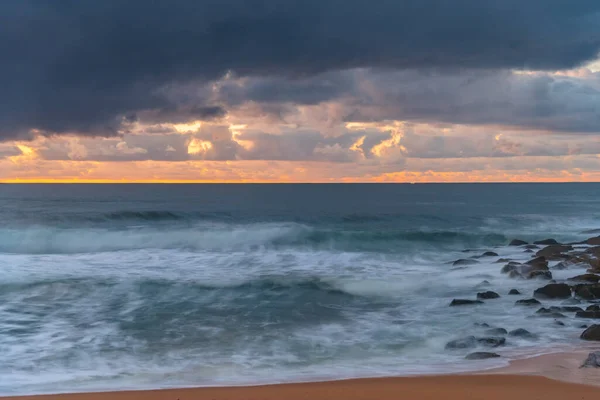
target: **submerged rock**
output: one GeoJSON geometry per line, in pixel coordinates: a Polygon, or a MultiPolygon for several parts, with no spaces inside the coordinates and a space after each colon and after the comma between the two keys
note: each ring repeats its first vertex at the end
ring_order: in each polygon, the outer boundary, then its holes
{"type": "Polygon", "coordinates": [[[600,325],[592,325],[583,332],[580,337],[581,339],[589,341],[600,341],[600,325]]]}
{"type": "Polygon", "coordinates": [[[509,244],[509,246],[518,246],[527,245],[528,243],[528,242],[518,239],[513,239],[509,244]]]}
{"type": "Polygon", "coordinates": [[[515,305],[519,305],[532,306],[541,305],[541,302],[536,299],[532,299],[524,299],[516,301],[515,305]]]}
{"type": "Polygon", "coordinates": [[[458,259],[451,264],[454,266],[460,266],[477,264],[478,263],[476,260],[470,259],[458,259]]]}
{"type": "MultiPolygon", "coordinates": [[[[595,304],[587,307],[585,311],[600,311],[600,305],[595,304]]],[[[581,311],[583,311],[582,309],[581,311]]]]}
{"type": "Polygon", "coordinates": [[[576,281],[585,282],[598,283],[600,280],[600,276],[595,274],[591,274],[587,273],[588,274],[579,275],[568,279],[568,281],[576,281]]]}
{"type": "Polygon", "coordinates": [[[477,343],[488,347],[497,347],[505,345],[506,339],[502,337],[490,337],[488,338],[478,338],[476,339],[477,343]]]}
{"type": "Polygon", "coordinates": [[[581,311],[576,313],[576,317],[581,318],[596,319],[600,319],[600,311],[581,311]]]}
{"type": "Polygon", "coordinates": [[[511,295],[519,295],[522,293],[519,290],[515,289],[511,289],[508,294],[511,295]]]}
{"type": "Polygon", "coordinates": [[[498,257],[499,255],[495,252],[490,251],[486,251],[480,256],[483,257],[498,257]]]}
{"type": "Polygon", "coordinates": [[[599,368],[600,366],[600,351],[596,351],[596,352],[589,353],[588,357],[586,359],[581,366],[581,368],[599,368]]]}
{"type": "Polygon", "coordinates": [[[470,360],[481,360],[502,357],[498,354],[489,352],[473,352],[475,353],[468,354],[465,358],[465,359],[470,360]]]}
{"type": "Polygon", "coordinates": [[[493,328],[485,331],[486,334],[493,335],[504,335],[508,334],[508,331],[506,329],[502,328],[493,328]]]}
{"type": "Polygon", "coordinates": [[[501,296],[497,293],[492,291],[485,291],[487,292],[483,292],[477,293],[477,298],[480,299],[495,299],[500,297],[501,296]]]}
{"type": "Polygon", "coordinates": [[[600,298],[600,284],[581,284],[573,286],[573,290],[576,296],[586,300],[592,300],[600,298]]]}
{"type": "Polygon", "coordinates": [[[541,257],[541,256],[552,259],[552,258],[556,258],[556,256],[566,252],[569,251],[573,250],[573,247],[569,245],[563,245],[555,244],[546,247],[540,250],[536,253],[536,256],[541,257]]]}
{"type": "Polygon", "coordinates": [[[519,328],[509,332],[509,336],[527,338],[534,338],[537,336],[524,329],[520,328],[519,328]]]}
{"type": "Polygon", "coordinates": [[[562,283],[552,283],[554,284],[549,284],[541,288],[536,289],[534,292],[534,297],[538,298],[557,299],[565,299],[571,297],[571,288],[569,285],[562,283]]]}
{"type": "Polygon", "coordinates": [[[468,337],[460,339],[453,340],[447,343],[445,347],[445,349],[463,349],[476,347],[477,343],[477,339],[473,336],[468,337]]]}
{"type": "Polygon", "coordinates": [[[534,241],[533,244],[540,245],[554,245],[559,244],[555,239],[549,238],[551,239],[547,239],[536,241],[534,241]]]}
{"type": "Polygon", "coordinates": [[[470,305],[483,304],[484,302],[479,300],[459,299],[454,299],[450,304],[451,308],[453,306],[463,306],[470,305]]]}

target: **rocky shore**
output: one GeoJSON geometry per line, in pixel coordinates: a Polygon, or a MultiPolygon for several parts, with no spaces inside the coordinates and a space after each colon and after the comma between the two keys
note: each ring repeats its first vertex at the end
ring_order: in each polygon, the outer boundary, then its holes
{"type": "MultiPolygon", "coordinates": [[[[499,293],[488,287],[484,290],[473,293],[473,298],[456,298],[451,301],[450,307],[485,307],[486,302],[492,302],[503,296],[515,297],[515,305],[532,309],[532,317],[547,318],[553,319],[556,326],[565,326],[566,323],[575,324],[581,329],[580,340],[600,342],[600,235],[578,243],[560,243],[553,239],[544,239],[531,243],[518,239],[513,240],[507,245],[521,250],[529,256],[524,260],[515,260],[508,258],[500,258],[495,262],[502,265],[500,272],[515,281],[515,287],[506,293],[499,293]],[[519,287],[519,281],[539,280],[539,287],[532,292],[528,292],[519,287]],[[568,278],[564,278],[564,272],[571,269],[579,271],[568,278]],[[562,279],[556,279],[552,272],[560,270],[562,279]],[[587,271],[582,274],[582,267],[587,271]]],[[[467,355],[466,360],[478,360],[501,357],[495,350],[503,347],[511,337],[535,337],[534,333],[522,328],[509,331],[500,326],[490,326],[484,322],[478,324],[478,331],[483,334],[459,338],[446,343],[446,350],[487,348],[491,351],[476,351],[467,355]]],[[[458,268],[478,264],[478,260],[499,256],[494,251],[486,251],[478,255],[454,261],[452,265],[458,268]]]]}

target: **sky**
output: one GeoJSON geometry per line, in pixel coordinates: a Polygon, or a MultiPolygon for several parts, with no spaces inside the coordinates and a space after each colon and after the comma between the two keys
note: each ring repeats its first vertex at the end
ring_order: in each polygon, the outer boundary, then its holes
{"type": "Polygon", "coordinates": [[[427,182],[600,181],[600,0],[256,0],[2,0],[0,10],[0,182],[427,182]]]}

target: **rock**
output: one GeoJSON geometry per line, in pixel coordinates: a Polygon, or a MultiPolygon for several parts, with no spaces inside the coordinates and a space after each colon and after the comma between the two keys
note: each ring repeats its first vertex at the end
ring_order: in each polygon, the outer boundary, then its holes
{"type": "Polygon", "coordinates": [[[524,277],[527,279],[538,279],[551,280],[553,277],[551,272],[547,271],[535,270],[524,277]]]}
{"type": "Polygon", "coordinates": [[[485,302],[478,300],[458,299],[454,299],[450,304],[451,308],[453,306],[460,306],[471,305],[482,304],[485,302]]]}
{"type": "Polygon", "coordinates": [[[488,329],[485,333],[489,335],[504,335],[508,334],[508,331],[506,329],[502,328],[493,328],[492,329],[488,329]]]}
{"type": "Polygon", "coordinates": [[[489,324],[485,323],[476,323],[473,325],[480,327],[489,328],[490,326],[489,324]]]}
{"type": "Polygon", "coordinates": [[[520,267],[522,266],[522,264],[515,262],[510,262],[504,266],[501,270],[501,273],[509,273],[516,270],[520,267]]]}
{"type": "Polygon", "coordinates": [[[489,281],[485,280],[481,282],[476,286],[479,287],[484,287],[489,286],[492,284],[489,281]]]}
{"type": "Polygon", "coordinates": [[[581,284],[573,286],[573,289],[575,296],[579,297],[586,300],[592,300],[600,298],[600,284],[581,284]]]}
{"type": "Polygon", "coordinates": [[[497,260],[496,263],[506,263],[511,262],[511,260],[507,258],[501,258],[497,260]]]}
{"type": "Polygon", "coordinates": [[[540,308],[536,313],[538,316],[552,318],[565,318],[567,317],[563,314],[554,310],[547,308],[540,308]]]}
{"type": "Polygon", "coordinates": [[[526,249],[525,251],[524,249],[524,253],[534,253],[534,251],[530,249],[526,249]]]}
{"type": "Polygon", "coordinates": [[[528,243],[522,240],[517,239],[513,239],[509,244],[509,246],[518,246],[527,245],[528,243]]]}
{"type": "Polygon", "coordinates": [[[445,349],[463,349],[472,348],[477,346],[477,339],[473,336],[468,336],[470,337],[459,339],[453,340],[449,342],[446,344],[445,349]]]}
{"type": "Polygon", "coordinates": [[[500,256],[496,253],[491,251],[486,251],[479,257],[497,257],[500,256]]]}
{"type": "Polygon", "coordinates": [[[552,259],[552,258],[556,258],[556,256],[571,250],[573,250],[573,247],[569,245],[561,245],[555,244],[557,245],[551,245],[544,248],[540,250],[536,253],[536,256],[541,257],[541,256],[552,259]]]}
{"type": "Polygon", "coordinates": [[[527,244],[529,245],[525,245],[524,248],[530,250],[535,250],[539,249],[539,246],[532,244],[527,244]]]}
{"type": "Polygon", "coordinates": [[[497,293],[492,291],[485,291],[487,292],[483,292],[477,293],[477,298],[480,299],[495,299],[500,297],[501,296],[497,293]]]}
{"type": "Polygon", "coordinates": [[[578,327],[584,329],[588,328],[588,326],[589,325],[583,324],[578,327]]]}
{"type": "Polygon", "coordinates": [[[548,262],[545,256],[537,256],[537,257],[531,260],[526,262],[525,264],[542,270],[547,270],[548,268],[548,262]]]}
{"type": "Polygon", "coordinates": [[[511,295],[519,295],[522,293],[520,292],[516,289],[511,289],[508,294],[511,295]]]}
{"type": "Polygon", "coordinates": [[[535,241],[534,240],[533,244],[540,245],[555,245],[560,244],[554,239],[543,239],[545,240],[535,241]]]}
{"type": "Polygon", "coordinates": [[[553,284],[549,284],[541,288],[536,289],[534,292],[534,297],[538,298],[555,299],[565,299],[571,297],[571,288],[569,285],[562,283],[555,283],[553,284]]]}
{"type": "Polygon", "coordinates": [[[454,266],[460,266],[477,264],[478,263],[476,260],[470,259],[458,259],[451,264],[454,266]]]}
{"type": "Polygon", "coordinates": [[[554,323],[559,326],[565,326],[565,323],[561,321],[555,320],[554,323]]]}
{"type": "Polygon", "coordinates": [[[550,309],[558,311],[571,312],[579,312],[584,311],[581,307],[573,306],[562,306],[560,307],[550,307],[550,309]]]}
{"type": "Polygon", "coordinates": [[[587,282],[596,283],[600,280],[600,276],[595,274],[582,274],[584,275],[579,275],[568,279],[568,281],[574,281],[587,282]]]}
{"type": "Polygon", "coordinates": [[[478,343],[487,347],[497,347],[505,345],[506,339],[502,337],[490,337],[488,338],[478,338],[476,339],[477,343],[478,343]]]}
{"type": "Polygon", "coordinates": [[[596,237],[590,238],[585,241],[585,243],[589,245],[596,246],[600,245],[600,236],[596,237]]]}
{"type": "Polygon", "coordinates": [[[489,352],[473,352],[475,353],[468,354],[465,358],[465,359],[470,360],[481,360],[494,358],[498,358],[501,356],[497,354],[489,352]]]}
{"type": "Polygon", "coordinates": [[[537,336],[524,329],[520,328],[514,330],[509,332],[509,336],[517,337],[530,338],[534,338],[537,336]]]}
{"type": "Polygon", "coordinates": [[[542,303],[535,299],[524,299],[516,301],[515,305],[522,305],[529,306],[542,305],[540,304],[542,303]]]}
{"type": "Polygon", "coordinates": [[[600,325],[592,325],[583,332],[580,337],[581,339],[589,341],[600,341],[600,325]]]}
{"type": "Polygon", "coordinates": [[[600,319],[600,311],[581,311],[576,313],[576,317],[581,318],[596,319],[600,319]]]}
{"type": "Polygon", "coordinates": [[[585,311],[600,311],[600,306],[598,305],[591,305],[587,307],[585,311]]]}
{"type": "MultiPolygon", "coordinates": [[[[588,357],[586,359],[581,366],[581,368],[599,368],[600,366],[600,351],[596,351],[596,352],[589,353],[588,357]]],[[[475,354],[477,353],[472,353],[475,354]]]]}

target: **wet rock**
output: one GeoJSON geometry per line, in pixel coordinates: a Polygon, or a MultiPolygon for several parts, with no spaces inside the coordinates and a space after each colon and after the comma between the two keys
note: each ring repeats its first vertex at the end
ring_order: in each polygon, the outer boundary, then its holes
{"type": "Polygon", "coordinates": [[[497,293],[492,291],[485,291],[487,292],[483,292],[477,293],[477,298],[480,299],[495,299],[500,297],[501,296],[497,293]]]}
{"type": "Polygon", "coordinates": [[[600,311],[581,311],[576,313],[576,317],[581,318],[596,319],[600,319],[600,311]]]}
{"type": "Polygon", "coordinates": [[[552,277],[552,272],[548,271],[535,270],[526,275],[525,276],[526,279],[538,279],[551,280],[553,276],[552,277]]]}
{"type": "Polygon", "coordinates": [[[525,264],[535,268],[543,270],[547,270],[548,268],[548,262],[545,256],[537,256],[537,257],[531,260],[526,262],[525,264]]]}
{"type": "Polygon", "coordinates": [[[530,244],[523,246],[525,249],[531,250],[535,250],[539,249],[539,246],[533,244],[530,244]]]}
{"type": "Polygon", "coordinates": [[[561,326],[565,326],[565,323],[561,321],[557,320],[554,321],[555,325],[561,326]]]}
{"type": "Polygon", "coordinates": [[[477,338],[476,340],[478,344],[488,347],[497,347],[505,345],[506,339],[502,337],[490,337],[488,338],[477,338]]]}
{"type": "Polygon", "coordinates": [[[453,306],[463,306],[470,305],[483,304],[483,301],[478,300],[458,299],[454,299],[450,304],[451,308],[453,306]]]}
{"type": "Polygon", "coordinates": [[[478,263],[476,260],[470,259],[458,259],[451,264],[454,266],[461,266],[477,264],[478,263]]]}
{"type": "Polygon", "coordinates": [[[600,368],[600,351],[596,351],[596,352],[589,353],[588,357],[586,359],[581,366],[581,368],[600,368]]]}
{"type": "Polygon", "coordinates": [[[473,352],[475,353],[468,354],[465,358],[465,359],[470,360],[482,360],[502,357],[498,354],[489,352],[473,352]]]}
{"type": "Polygon", "coordinates": [[[538,245],[555,245],[560,244],[554,239],[543,239],[545,240],[535,241],[534,240],[533,244],[538,245]]]}
{"type": "Polygon", "coordinates": [[[584,329],[588,328],[588,326],[589,325],[583,324],[578,327],[584,329]]]}
{"type": "Polygon", "coordinates": [[[507,258],[501,258],[497,260],[496,263],[506,263],[511,262],[511,260],[507,258]]]}
{"type": "Polygon", "coordinates": [[[537,299],[524,299],[516,301],[515,305],[534,306],[541,305],[541,301],[540,303],[537,299]]]}
{"type": "Polygon", "coordinates": [[[445,347],[446,350],[463,349],[472,348],[477,346],[477,341],[476,337],[472,336],[469,337],[460,339],[453,340],[447,343],[445,347]]]}
{"type": "Polygon", "coordinates": [[[491,251],[486,251],[479,257],[497,257],[500,256],[496,253],[491,251]]]}
{"type": "Polygon", "coordinates": [[[502,328],[493,328],[485,331],[486,334],[491,335],[504,335],[508,334],[508,331],[506,329],[502,328]]]}
{"type": "Polygon", "coordinates": [[[598,283],[599,280],[600,282],[600,276],[595,274],[591,274],[587,274],[579,275],[568,279],[568,281],[576,281],[583,282],[598,283]]]}
{"type": "Polygon", "coordinates": [[[574,286],[573,289],[575,296],[587,300],[592,300],[600,298],[600,284],[580,284],[574,286]]]}
{"type": "Polygon", "coordinates": [[[545,257],[551,259],[556,258],[556,256],[566,252],[569,251],[573,250],[573,247],[569,245],[561,245],[555,244],[557,245],[551,245],[544,248],[540,250],[536,253],[536,256],[541,257],[545,257]]]}
{"type": "Polygon", "coordinates": [[[501,273],[509,273],[516,270],[520,267],[522,266],[522,264],[515,262],[510,262],[504,266],[501,270],[501,273]]]}
{"type": "Polygon", "coordinates": [[[587,307],[585,311],[600,311],[600,306],[595,304],[593,305],[591,305],[587,307]]]}
{"type": "Polygon", "coordinates": [[[551,310],[567,312],[579,312],[584,311],[581,307],[573,306],[564,306],[556,307],[552,306],[554,307],[550,307],[551,310]]]}
{"type": "Polygon", "coordinates": [[[530,249],[526,249],[525,251],[524,249],[524,253],[533,253],[534,251],[530,249]]]}
{"type": "Polygon", "coordinates": [[[509,336],[525,338],[534,338],[537,336],[524,329],[520,328],[519,328],[509,332],[509,336]]]}
{"type": "Polygon", "coordinates": [[[585,241],[585,243],[589,245],[596,246],[600,245],[600,236],[596,237],[590,238],[585,241]]]}
{"type": "Polygon", "coordinates": [[[580,337],[581,339],[589,341],[600,341],[600,325],[592,325],[583,332],[580,337]]]}
{"type": "Polygon", "coordinates": [[[508,294],[511,295],[519,295],[522,293],[519,290],[515,289],[511,289],[508,294]]]}
{"type": "Polygon", "coordinates": [[[540,308],[536,313],[536,315],[543,317],[554,318],[566,318],[566,315],[563,314],[557,311],[547,308],[540,308]]]}
{"type": "Polygon", "coordinates": [[[480,327],[489,328],[490,326],[489,324],[485,323],[476,323],[473,325],[480,327]]]}
{"type": "Polygon", "coordinates": [[[509,246],[518,246],[527,245],[528,243],[522,240],[517,239],[513,239],[509,244],[509,246]]]}
{"type": "Polygon", "coordinates": [[[562,283],[552,283],[554,284],[549,284],[541,288],[536,289],[534,292],[534,297],[538,298],[547,299],[565,299],[571,297],[571,288],[569,285],[562,283]]]}

